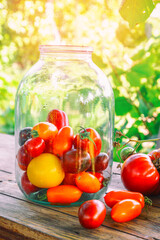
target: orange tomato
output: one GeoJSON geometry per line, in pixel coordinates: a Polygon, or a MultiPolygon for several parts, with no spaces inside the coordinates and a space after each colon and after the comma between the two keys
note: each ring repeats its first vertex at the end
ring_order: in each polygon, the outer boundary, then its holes
{"type": "Polygon", "coordinates": [[[36,124],[32,129],[32,131],[34,130],[38,132],[38,136],[43,139],[45,140],[54,139],[55,136],[57,135],[58,131],[57,127],[53,124],[48,122],[40,122],[36,124]]]}
{"type": "Polygon", "coordinates": [[[95,193],[99,191],[101,187],[101,183],[99,181],[97,177],[96,177],[92,174],[88,172],[82,172],[78,174],[77,173],[76,180],[75,179],[76,183],[76,184],[81,191],[88,193],[95,193]]]}
{"type": "Polygon", "coordinates": [[[48,202],[53,203],[66,204],[70,204],[79,200],[82,194],[82,193],[76,186],[70,185],[58,185],[60,186],[49,188],[47,191],[47,196],[48,202]]]}

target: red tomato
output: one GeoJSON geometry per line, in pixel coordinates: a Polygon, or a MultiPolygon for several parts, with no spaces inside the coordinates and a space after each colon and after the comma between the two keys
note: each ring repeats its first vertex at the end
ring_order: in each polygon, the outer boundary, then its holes
{"type": "Polygon", "coordinates": [[[90,154],[91,158],[92,159],[96,157],[100,152],[101,150],[102,142],[100,136],[97,131],[92,128],[87,128],[82,130],[81,129],[80,133],[75,136],[74,141],[74,147],[77,148],[82,149],[86,151],[90,154]]]}
{"type": "Polygon", "coordinates": [[[35,130],[40,138],[45,139],[43,140],[48,140],[52,139],[53,140],[57,134],[58,133],[58,129],[57,128],[54,124],[47,122],[39,122],[41,123],[37,123],[32,129],[32,132],[34,133],[33,129],[34,130],[35,130]]]}
{"type": "Polygon", "coordinates": [[[73,138],[74,137],[72,128],[69,126],[65,126],[61,128],[58,133],[55,137],[53,143],[53,153],[56,155],[63,156],[64,153],[68,151],[72,148],[73,138]]]}
{"type": "Polygon", "coordinates": [[[101,183],[99,181],[97,177],[92,174],[91,174],[88,172],[82,172],[78,174],[77,173],[76,180],[76,184],[79,189],[84,192],[91,193],[95,193],[99,191],[101,187],[101,183]]]}
{"type": "Polygon", "coordinates": [[[75,179],[77,174],[69,173],[65,173],[65,176],[63,181],[63,185],[76,185],[75,179]]]}
{"type": "Polygon", "coordinates": [[[18,151],[17,156],[16,155],[18,162],[18,166],[19,164],[20,169],[26,171],[29,163],[30,163],[31,159],[32,159],[28,154],[23,145],[18,151]]]}
{"type": "Polygon", "coordinates": [[[66,126],[69,126],[68,118],[65,112],[61,110],[55,109],[51,110],[48,114],[47,121],[55,125],[59,131],[62,127],[66,126]]]}
{"type": "Polygon", "coordinates": [[[82,193],[76,186],[70,185],[58,185],[60,186],[49,188],[47,191],[47,196],[48,202],[52,203],[66,204],[70,204],[79,200],[82,194],[82,193]]]}
{"type": "Polygon", "coordinates": [[[147,155],[151,158],[151,160],[156,162],[157,161],[160,159],[160,149],[156,149],[152,151],[147,155]]]}
{"type": "Polygon", "coordinates": [[[124,185],[128,190],[136,192],[139,192],[143,194],[150,194],[157,188],[159,180],[159,174],[157,170],[154,166],[149,156],[145,154],[135,154],[130,156],[125,160],[125,161],[122,166],[121,173],[121,178],[124,185]]]}
{"type": "Polygon", "coordinates": [[[138,201],[131,199],[126,199],[119,202],[114,205],[111,211],[111,216],[113,220],[120,223],[129,221],[135,218],[140,215],[142,209],[141,205],[138,201]]]}
{"type": "Polygon", "coordinates": [[[22,188],[26,194],[29,194],[35,192],[39,190],[39,188],[33,185],[29,180],[26,172],[24,172],[21,178],[21,184],[22,188]]]}
{"type": "Polygon", "coordinates": [[[104,177],[102,173],[98,172],[88,172],[91,173],[93,175],[99,180],[100,184],[100,188],[104,187],[103,186],[103,183],[104,177]]]}
{"type": "Polygon", "coordinates": [[[101,201],[97,200],[89,200],[85,202],[80,206],[78,213],[79,221],[81,225],[85,228],[91,229],[99,227],[103,222],[105,218],[106,214],[106,210],[105,206],[101,201]]]}
{"type": "Polygon", "coordinates": [[[111,208],[117,203],[121,201],[122,200],[126,199],[130,199],[137,200],[139,202],[140,202],[142,208],[143,208],[145,204],[144,197],[141,193],[128,191],[122,190],[118,190],[116,191],[111,191],[106,194],[104,198],[106,204],[111,208]]]}
{"type": "Polygon", "coordinates": [[[109,161],[109,157],[108,154],[101,152],[100,154],[95,157],[94,162],[94,167],[92,166],[91,165],[90,170],[92,170],[92,167],[95,171],[96,172],[105,170],[108,166],[109,161]]]}
{"type": "Polygon", "coordinates": [[[24,145],[24,148],[26,152],[27,152],[30,157],[34,158],[38,156],[42,153],[44,152],[45,147],[45,143],[43,139],[39,137],[35,138],[33,138],[26,141],[24,145]]]}

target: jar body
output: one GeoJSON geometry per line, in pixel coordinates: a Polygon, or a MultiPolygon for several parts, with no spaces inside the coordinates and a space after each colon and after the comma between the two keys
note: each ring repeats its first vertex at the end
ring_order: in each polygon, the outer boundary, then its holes
{"type": "MultiPolygon", "coordinates": [[[[18,185],[26,197],[32,201],[47,205],[60,206],[72,206],[79,205],[83,202],[90,199],[100,199],[105,193],[111,177],[112,167],[112,149],[114,114],[114,99],[111,86],[103,72],[92,62],[91,58],[77,57],[68,57],[52,53],[51,55],[46,54],[29,70],[22,80],[18,88],[16,98],[15,121],[16,165],[16,178],[18,185]],[[98,178],[101,186],[96,190],[86,190],[83,182],[77,183],[78,175],[83,172],[93,176],[93,179],[98,178]],[[48,199],[48,189],[54,193],[59,186],[64,186],[60,192],[64,192],[64,196],[57,195],[57,200],[52,201],[48,199]],[[40,124],[49,122],[54,125],[57,130],[54,129],[50,136],[46,137],[44,128],[40,124]],[[65,195],[72,195],[73,186],[82,192],[73,200],[65,200],[65,195]],[[45,140],[42,142],[35,142],[37,138],[45,140]],[[66,185],[71,187],[66,190],[66,185]],[[56,123],[53,118],[57,118],[56,123]],[[40,150],[36,150],[37,145],[40,150]],[[34,139],[33,144],[30,140],[34,139]]],[[[85,182],[90,185],[90,179],[86,178],[85,182]]]]}

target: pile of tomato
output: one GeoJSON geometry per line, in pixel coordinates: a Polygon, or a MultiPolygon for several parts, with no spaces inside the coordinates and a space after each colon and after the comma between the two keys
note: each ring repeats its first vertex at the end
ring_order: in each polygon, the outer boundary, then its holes
{"type": "Polygon", "coordinates": [[[52,109],[48,114],[46,122],[39,122],[32,127],[27,127],[21,130],[19,134],[19,143],[20,147],[17,154],[17,159],[19,168],[24,171],[21,178],[21,186],[24,192],[28,195],[41,189],[47,189],[47,200],[52,204],[70,204],[79,200],[83,192],[88,193],[97,193],[103,186],[104,179],[103,172],[108,167],[109,158],[108,154],[101,152],[102,143],[101,138],[97,131],[92,128],[85,128],[81,127],[79,131],[74,135],[73,129],[69,125],[68,117],[64,111],[56,109],[52,109]]]}

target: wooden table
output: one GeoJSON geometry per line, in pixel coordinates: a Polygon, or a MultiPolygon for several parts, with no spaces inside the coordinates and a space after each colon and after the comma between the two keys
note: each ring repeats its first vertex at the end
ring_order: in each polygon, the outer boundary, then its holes
{"type": "MultiPolygon", "coordinates": [[[[35,239],[39,240],[62,239],[96,239],[115,240],[124,239],[135,240],[144,239],[155,240],[160,239],[160,196],[153,198],[153,206],[148,212],[144,209],[139,217],[129,222],[120,224],[113,221],[110,216],[110,209],[107,207],[107,214],[104,222],[99,228],[92,230],[82,228],[77,218],[78,207],[68,208],[70,207],[59,208],[37,205],[27,200],[20,191],[15,181],[14,170],[14,163],[15,159],[14,148],[14,137],[0,133],[0,240],[24,240],[35,239]]],[[[112,180],[108,191],[114,189],[123,189],[122,183],[121,183],[119,171],[116,167],[117,163],[114,163],[112,180]]]]}

